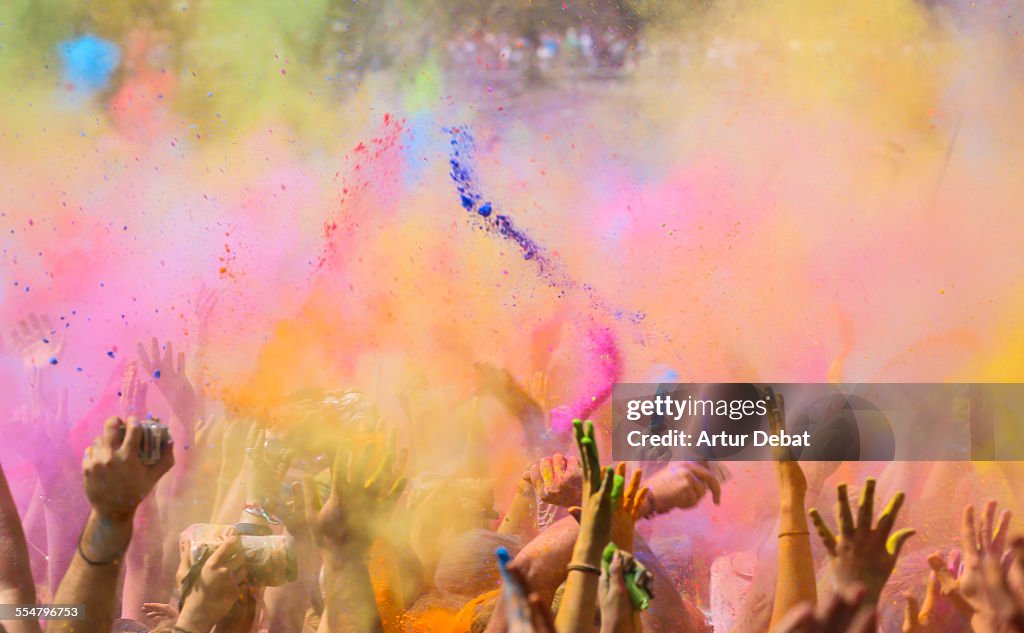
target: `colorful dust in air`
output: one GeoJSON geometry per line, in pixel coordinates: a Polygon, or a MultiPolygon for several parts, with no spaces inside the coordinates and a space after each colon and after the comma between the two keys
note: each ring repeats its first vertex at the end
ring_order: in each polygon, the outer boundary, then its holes
{"type": "MultiPolygon", "coordinates": [[[[487,397],[471,412],[477,361],[507,367],[520,381],[539,371],[547,375],[546,405],[558,425],[579,414],[606,422],[609,384],[668,375],[682,381],[1017,380],[1024,370],[1020,348],[1022,261],[1020,250],[1024,113],[1019,36],[994,2],[721,2],[693,12],[649,2],[642,30],[621,40],[632,52],[623,63],[550,67],[547,56],[515,68],[516,45],[483,60],[489,40],[446,13],[428,15],[415,3],[397,3],[407,15],[350,14],[330,3],[171,3],[144,16],[123,3],[15,1],[0,6],[0,315],[4,328],[2,412],[16,410],[30,399],[22,365],[41,364],[55,389],[68,388],[73,421],[116,406],[119,374],[139,341],[155,336],[189,352],[190,369],[214,407],[235,413],[266,411],[302,389],[359,388],[416,438],[415,466],[445,472],[466,457],[468,420],[483,419],[482,442],[498,453],[489,475],[514,478],[522,460],[520,431],[507,411],[487,397]],[[40,339],[33,353],[19,354],[8,332],[30,313],[48,315],[61,355],[40,339]],[[418,417],[402,407],[411,392],[421,401],[418,417]],[[202,292],[218,296],[215,310],[203,311],[202,292]]],[[[154,414],[165,415],[163,400],[151,396],[154,414]]]]}

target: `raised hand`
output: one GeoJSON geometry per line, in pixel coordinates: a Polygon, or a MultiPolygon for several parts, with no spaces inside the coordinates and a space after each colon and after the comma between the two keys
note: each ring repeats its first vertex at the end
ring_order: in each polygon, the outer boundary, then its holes
{"type": "Polygon", "coordinates": [[[610,468],[604,468],[600,466],[593,425],[589,420],[585,423],[577,419],[573,421],[576,441],[581,455],[580,460],[583,486],[580,519],[581,528],[577,546],[582,541],[591,541],[588,545],[596,549],[599,557],[610,538],[613,512],[612,496],[614,489],[614,471],[610,468]]]}
{"type": "MultiPolygon", "coordinates": [[[[381,617],[376,607],[373,588],[366,560],[380,520],[396,503],[406,484],[403,474],[406,452],[396,453],[395,437],[393,433],[386,443],[369,442],[355,450],[344,444],[338,448],[331,473],[331,489],[326,502],[321,503],[317,482],[310,475],[303,478],[304,503],[308,523],[323,560],[323,592],[325,605],[321,625],[329,633],[382,631],[381,617]]],[[[436,517],[435,521],[442,522],[445,517],[436,517]]]]}
{"type": "MultiPolygon", "coordinates": [[[[817,596],[815,568],[805,510],[805,498],[808,485],[805,475],[799,463],[794,459],[790,447],[779,447],[772,448],[779,482],[778,563],[774,599],[770,624],[778,624],[794,608],[803,603],[816,604],[817,596]]],[[[784,397],[768,388],[766,395],[768,420],[771,433],[777,437],[786,431],[784,397]]]]}
{"type": "MultiPolygon", "coordinates": [[[[945,609],[937,574],[932,570],[928,576],[924,597],[921,602],[910,592],[904,594],[905,603],[904,618],[902,629],[903,633],[938,633],[942,631],[963,630],[966,622],[950,606],[948,602],[945,609]]],[[[959,572],[959,553],[953,556],[954,563],[951,570],[958,576],[959,572]]]]}
{"type": "MultiPolygon", "coordinates": [[[[785,497],[797,500],[802,503],[807,490],[807,480],[799,463],[793,457],[791,447],[775,446],[772,450],[780,485],[780,491],[785,497]]],[[[775,437],[786,431],[784,400],[782,394],[778,394],[768,388],[768,412],[769,430],[775,437]]]]}
{"type": "Polygon", "coordinates": [[[642,470],[635,469],[626,485],[626,465],[623,461],[616,466],[614,484],[612,496],[613,512],[611,540],[619,547],[629,552],[633,551],[634,533],[634,524],[642,515],[649,492],[648,487],[641,488],[642,470]]]}
{"type": "Polygon", "coordinates": [[[811,509],[809,514],[829,555],[833,572],[838,583],[842,586],[863,585],[866,591],[866,601],[876,604],[882,588],[890,576],[901,549],[908,539],[915,534],[915,530],[907,528],[891,532],[904,499],[903,492],[897,493],[879,517],[877,526],[872,527],[875,480],[868,478],[861,494],[857,520],[853,517],[846,484],[838,485],[838,514],[839,536],[834,535],[816,509],[811,509]]]}
{"type": "Polygon", "coordinates": [[[240,539],[231,527],[225,534],[225,539],[204,563],[200,572],[190,591],[184,598],[183,606],[175,627],[194,633],[208,633],[232,608],[246,593],[248,576],[245,553],[241,545],[240,539]]]}
{"type": "Polygon", "coordinates": [[[143,603],[142,610],[148,623],[154,628],[164,623],[175,622],[179,616],[179,612],[177,608],[169,604],[163,603],[143,603]]]}
{"type": "Polygon", "coordinates": [[[559,633],[582,633],[590,631],[595,617],[598,580],[601,572],[599,567],[604,548],[609,542],[612,526],[615,473],[611,468],[602,469],[599,461],[593,424],[589,421],[584,424],[577,418],[573,423],[577,445],[579,449],[583,483],[582,502],[579,519],[580,527],[574,547],[563,599],[557,616],[556,623],[559,633]]]}
{"type": "Polygon", "coordinates": [[[304,504],[308,523],[316,541],[322,550],[350,550],[365,551],[372,539],[372,523],[392,508],[407,484],[403,473],[407,452],[396,453],[394,434],[385,446],[372,442],[364,444],[358,451],[343,444],[337,451],[332,469],[332,485],[328,499],[322,503],[316,483],[310,475],[303,479],[304,504]]]}
{"type": "Polygon", "coordinates": [[[53,631],[110,631],[113,619],[119,578],[123,578],[123,559],[131,540],[135,513],[141,502],[152,490],[158,481],[174,464],[173,443],[169,441],[158,462],[151,465],[143,463],[140,450],[144,435],[143,430],[135,418],[129,418],[126,423],[116,416],[106,421],[101,435],[85,452],[82,464],[85,493],[92,509],[78,542],[77,554],[72,560],[54,596],[54,602],[62,604],[83,604],[84,622],[72,624],[50,622],[53,631]]]}
{"type": "Polygon", "coordinates": [[[637,620],[634,606],[626,584],[625,572],[634,562],[631,554],[620,549],[615,552],[610,563],[602,571],[598,591],[601,619],[601,633],[633,633],[637,628],[637,620]]]}
{"type": "MultiPolygon", "coordinates": [[[[66,388],[62,389],[56,402],[46,394],[44,371],[34,366],[31,371],[30,384],[30,402],[13,412],[11,442],[20,447],[32,447],[51,445],[57,450],[66,446],[65,438],[70,426],[68,414],[68,404],[69,394],[66,388]]],[[[54,456],[51,452],[47,457],[50,462],[54,456]]],[[[41,478],[48,479],[41,471],[41,478]]],[[[25,453],[32,454],[31,450],[25,453]]]]}
{"type": "Polygon", "coordinates": [[[141,502],[150,492],[158,481],[174,465],[173,440],[162,454],[159,462],[151,466],[143,464],[139,456],[139,447],[144,433],[137,420],[132,416],[125,422],[115,416],[105,422],[103,432],[86,451],[83,463],[83,475],[86,494],[94,510],[99,516],[119,520],[130,519],[141,502]]]}
{"type": "Polygon", "coordinates": [[[528,479],[540,500],[553,505],[566,508],[579,505],[582,493],[582,470],[578,459],[571,456],[566,456],[560,453],[556,453],[549,457],[545,457],[534,463],[524,475],[524,479],[528,479]]]}
{"type": "Polygon", "coordinates": [[[186,375],[184,352],[179,352],[176,358],[170,340],[165,344],[163,353],[161,353],[159,342],[154,336],[151,341],[151,348],[149,354],[141,342],[136,346],[139,360],[145,372],[152,377],[157,388],[164,397],[176,417],[186,428],[191,429],[197,415],[198,401],[194,387],[186,375]]]}
{"type": "Polygon", "coordinates": [[[59,362],[64,348],[64,330],[55,328],[45,314],[40,317],[31,312],[27,317],[19,322],[19,328],[11,330],[11,339],[21,358],[24,366],[27,370],[33,367],[39,367],[59,362]]]}
{"type": "Polygon", "coordinates": [[[663,514],[675,509],[686,509],[696,506],[709,490],[712,494],[713,503],[719,504],[721,496],[721,483],[709,469],[700,463],[692,462],[672,462],[647,480],[646,485],[649,491],[643,514],[646,518],[652,514],[663,514]]]}
{"type": "Polygon", "coordinates": [[[774,629],[772,633],[874,633],[877,629],[877,618],[873,604],[868,601],[865,589],[856,585],[841,590],[832,596],[826,604],[816,612],[813,605],[805,603],[792,609],[774,629]]]}
{"type": "Polygon", "coordinates": [[[941,594],[951,602],[962,615],[972,618],[979,613],[985,615],[992,612],[996,605],[991,604],[989,594],[986,590],[984,564],[987,559],[1002,563],[1011,516],[1010,511],[1004,510],[996,522],[997,503],[991,500],[985,507],[981,531],[977,527],[973,505],[967,505],[964,510],[961,526],[962,547],[960,573],[955,574],[955,559],[948,565],[938,553],[932,554],[927,560],[937,578],[941,594]]]}

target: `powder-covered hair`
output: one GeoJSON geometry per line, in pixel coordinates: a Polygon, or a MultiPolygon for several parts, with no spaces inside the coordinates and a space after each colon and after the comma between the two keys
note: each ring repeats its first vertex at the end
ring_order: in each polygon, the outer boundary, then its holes
{"type": "Polygon", "coordinates": [[[500,579],[495,551],[500,547],[506,547],[513,557],[522,547],[518,538],[484,529],[472,529],[458,536],[445,551],[439,560],[434,579],[437,588],[445,592],[470,597],[475,597],[500,587],[500,579]]]}

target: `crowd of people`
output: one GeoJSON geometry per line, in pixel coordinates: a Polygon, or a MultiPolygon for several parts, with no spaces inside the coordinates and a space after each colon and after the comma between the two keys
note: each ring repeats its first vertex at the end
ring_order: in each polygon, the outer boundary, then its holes
{"type": "MultiPolygon", "coordinates": [[[[690,462],[601,464],[608,437],[601,410],[592,421],[574,420],[567,434],[554,427],[534,390],[503,370],[481,366],[479,396],[496,398],[521,422],[526,445],[507,449],[522,465],[515,481],[487,481],[486,454],[445,474],[409,472],[408,441],[401,421],[384,420],[370,398],[353,390],[304,390],[262,413],[240,411],[216,402],[190,379],[184,355],[155,339],[125,366],[116,405],[80,459],[67,454],[68,436],[93,423],[70,423],[66,393],[51,402],[38,369],[31,372],[33,397],[4,429],[9,442],[28,441],[46,446],[32,462],[37,492],[21,511],[0,469],[0,605],[81,605],[80,619],[45,620],[47,631],[149,631],[165,633],[409,631],[545,633],[710,631],[849,632],[1024,631],[1024,539],[1010,538],[1010,514],[991,501],[979,509],[968,502],[960,520],[959,539],[949,510],[954,499],[984,488],[978,466],[968,463],[861,465],[794,461],[783,447],[744,483],[719,464],[690,462]],[[711,500],[714,513],[730,495],[765,512],[740,527],[754,542],[747,550],[703,547],[688,519],[711,500]],[[168,425],[148,417],[153,385],[172,413],[168,425]],[[872,468],[879,474],[862,480],[857,504],[847,483],[825,484],[872,468]],[[893,493],[881,512],[875,509],[876,488],[893,493]],[[836,506],[835,522],[814,508],[836,506]],[[660,522],[682,535],[651,529],[660,522]],[[510,498],[498,514],[494,498],[510,498]]],[[[50,324],[35,318],[14,336],[23,357],[51,353],[50,324]]],[[[765,416],[774,433],[786,429],[785,404],[779,398],[765,416]]],[[[7,633],[37,633],[41,622],[31,618],[3,621],[7,633]]]]}
{"type": "Polygon", "coordinates": [[[455,34],[446,44],[449,63],[455,71],[469,72],[475,69],[480,72],[524,71],[532,67],[549,74],[566,73],[581,76],[604,72],[620,72],[633,66],[642,51],[642,41],[628,29],[599,29],[584,25],[563,29],[544,29],[534,37],[502,31],[478,30],[455,34]]]}

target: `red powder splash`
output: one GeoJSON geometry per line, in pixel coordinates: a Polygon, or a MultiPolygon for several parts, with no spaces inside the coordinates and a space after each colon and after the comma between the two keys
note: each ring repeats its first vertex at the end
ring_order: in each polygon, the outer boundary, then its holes
{"type": "Polygon", "coordinates": [[[379,224],[393,217],[398,208],[397,195],[400,189],[397,183],[401,176],[402,156],[402,137],[405,131],[405,120],[384,114],[380,134],[366,142],[360,142],[345,159],[350,162],[345,171],[345,175],[335,174],[341,181],[340,203],[336,212],[328,216],[323,223],[324,244],[316,268],[317,272],[326,268],[338,268],[344,264],[344,255],[351,251],[350,246],[360,229],[369,224],[379,224]]]}

